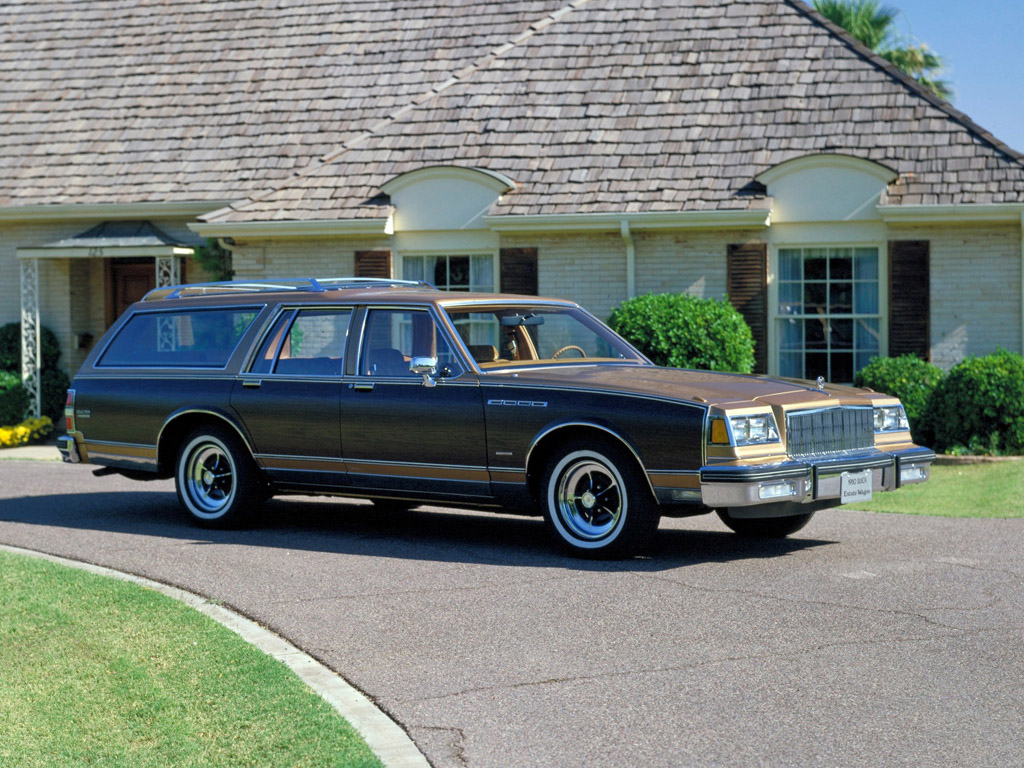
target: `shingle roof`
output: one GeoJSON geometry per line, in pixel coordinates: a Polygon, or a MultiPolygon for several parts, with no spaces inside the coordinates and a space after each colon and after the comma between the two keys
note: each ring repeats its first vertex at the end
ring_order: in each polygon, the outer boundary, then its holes
{"type": "Polygon", "coordinates": [[[887,195],[890,203],[1024,202],[1024,165],[1022,158],[795,0],[594,0],[345,2],[108,2],[4,5],[0,11],[0,205],[52,202],[109,202],[246,198],[218,220],[331,219],[381,215],[388,203],[379,194],[384,181],[426,165],[451,164],[486,168],[512,177],[518,185],[493,212],[516,214],[739,209],[763,204],[764,191],[754,176],[785,160],[817,152],[842,153],[877,161],[901,174],[887,195]]]}

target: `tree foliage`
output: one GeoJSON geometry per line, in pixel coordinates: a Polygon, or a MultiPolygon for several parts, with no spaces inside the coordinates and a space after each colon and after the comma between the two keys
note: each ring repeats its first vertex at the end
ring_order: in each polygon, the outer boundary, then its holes
{"type": "Polygon", "coordinates": [[[830,21],[846,30],[855,38],[939,97],[947,101],[952,101],[954,94],[951,82],[937,78],[944,66],[942,58],[924,44],[899,34],[895,28],[895,22],[902,12],[891,6],[883,5],[877,0],[814,0],[814,8],[830,21]]]}

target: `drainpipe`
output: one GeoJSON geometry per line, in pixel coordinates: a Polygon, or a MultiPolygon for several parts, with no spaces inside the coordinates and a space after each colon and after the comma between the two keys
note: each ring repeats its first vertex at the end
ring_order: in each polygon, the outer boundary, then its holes
{"type": "MultiPolygon", "coordinates": [[[[636,295],[636,279],[635,248],[631,233],[628,219],[621,220],[620,231],[626,250],[626,287],[627,299],[633,299],[636,295]]],[[[1024,214],[1021,219],[1024,220],[1024,214]]]]}

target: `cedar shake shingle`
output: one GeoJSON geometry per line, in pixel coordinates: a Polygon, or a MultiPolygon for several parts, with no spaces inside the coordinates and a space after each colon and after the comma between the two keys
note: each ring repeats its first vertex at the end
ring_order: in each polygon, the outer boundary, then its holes
{"type": "Polygon", "coordinates": [[[888,204],[1024,202],[1024,167],[1021,157],[795,0],[431,0],[271,3],[228,0],[95,0],[88,2],[6,2],[0,10],[0,205],[238,199],[222,220],[354,218],[387,215],[379,187],[398,174],[436,163],[482,167],[505,174],[518,182],[491,213],[523,214],[738,209],[764,205],[764,191],[753,178],[778,163],[810,153],[843,153],[883,163],[901,174],[887,192],[888,204]]]}

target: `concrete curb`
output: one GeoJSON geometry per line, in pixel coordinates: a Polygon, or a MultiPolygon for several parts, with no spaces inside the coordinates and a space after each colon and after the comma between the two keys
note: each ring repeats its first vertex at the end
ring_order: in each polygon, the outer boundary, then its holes
{"type": "Polygon", "coordinates": [[[49,461],[61,461],[61,456],[55,444],[48,442],[37,444],[20,446],[0,449],[0,460],[26,460],[49,461]]]}
{"type": "Polygon", "coordinates": [[[282,638],[245,617],[196,594],[142,577],[91,564],[18,547],[0,544],[0,550],[35,557],[100,575],[134,583],[161,593],[186,604],[218,622],[264,653],[288,666],[300,679],[344,717],[359,733],[377,757],[389,768],[429,768],[429,762],[402,728],[361,693],[328,668],[282,638]]]}

